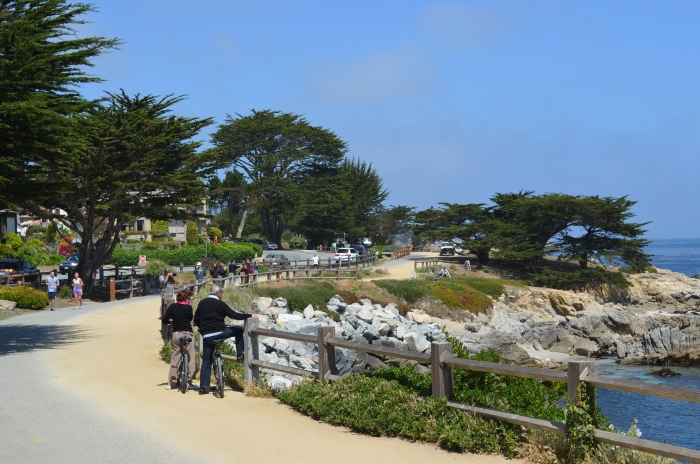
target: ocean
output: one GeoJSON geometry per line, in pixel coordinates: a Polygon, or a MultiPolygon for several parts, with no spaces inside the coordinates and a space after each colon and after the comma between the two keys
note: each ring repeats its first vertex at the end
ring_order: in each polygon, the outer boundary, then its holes
{"type": "MultiPolygon", "coordinates": [[[[627,431],[633,421],[638,420],[637,426],[642,433],[642,438],[700,450],[700,404],[671,400],[603,389],[597,389],[597,403],[604,413],[617,429],[627,431]]],[[[645,251],[654,255],[651,260],[656,267],[670,270],[690,276],[700,273],[700,239],[656,239],[645,251]]],[[[596,374],[612,376],[612,377],[687,388],[700,389],[700,368],[672,368],[681,374],[681,377],[665,378],[649,375],[660,367],[619,365],[612,360],[603,360],[596,363],[596,374]]]]}

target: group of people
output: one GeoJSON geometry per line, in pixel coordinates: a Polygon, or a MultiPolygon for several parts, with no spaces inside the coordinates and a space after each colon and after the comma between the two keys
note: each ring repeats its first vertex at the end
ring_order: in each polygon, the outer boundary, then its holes
{"type": "MultiPolygon", "coordinates": [[[[54,305],[60,284],[58,277],[56,277],[54,271],[51,271],[46,281],[48,296],[50,303],[50,310],[54,312],[54,305]]],[[[78,272],[75,272],[74,277],[70,282],[70,285],[73,289],[72,293],[74,298],[76,311],[82,304],[82,300],[84,283],[80,277],[78,272]]]]}
{"type": "Polygon", "coordinates": [[[185,348],[189,353],[189,377],[187,381],[190,389],[199,389],[200,396],[210,392],[211,371],[216,342],[234,337],[238,362],[244,362],[243,326],[228,326],[224,323],[226,317],[237,320],[245,320],[258,315],[237,312],[231,309],[221,298],[223,293],[221,286],[213,284],[209,292],[209,296],[200,301],[195,312],[190,304],[193,293],[189,290],[183,290],[177,293],[176,302],[170,305],[163,314],[162,320],[170,322],[173,326],[172,343],[173,352],[166,389],[171,390],[173,381],[177,380],[179,364],[185,348]],[[184,348],[179,339],[186,337],[193,338],[193,324],[197,326],[203,340],[202,367],[199,386],[192,384],[197,375],[194,348],[194,343],[190,343],[184,348]]]}
{"type": "MultiPolygon", "coordinates": [[[[256,260],[246,260],[240,264],[237,264],[235,260],[232,260],[228,266],[228,271],[229,275],[237,275],[241,276],[241,282],[244,278],[245,283],[249,283],[249,276],[261,272],[256,260]]],[[[218,263],[211,269],[210,274],[212,278],[221,278],[226,277],[226,269],[224,263],[218,263]]],[[[198,284],[203,283],[206,278],[206,271],[202,266],[202,262],[197,262],[194,269],[195,278],[198,284]]]]}

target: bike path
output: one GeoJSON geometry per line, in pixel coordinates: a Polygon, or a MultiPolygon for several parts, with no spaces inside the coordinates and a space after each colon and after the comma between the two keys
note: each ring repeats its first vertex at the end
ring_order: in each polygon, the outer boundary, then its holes
{"type": "MultiPolygon", "coordinates": [[[[192,453],[174,454],[169,448],[166,438],[147,433],[102,412],[100,406],[72,392],[69,383],[66,389],[54,382],[62,375],[50,367],[45,355],[46,351],[62,349],[91,338],[91,331],[65,324],[77,317],[98,311],[117,310],[127,302],[87,305],[78,310],[71,308],[25,314],[0,322],[0,464],[21,463],[171,463],[204,462],[192,453]]],[[[147,297],[156,305],[157,298],[147,297]]]]}

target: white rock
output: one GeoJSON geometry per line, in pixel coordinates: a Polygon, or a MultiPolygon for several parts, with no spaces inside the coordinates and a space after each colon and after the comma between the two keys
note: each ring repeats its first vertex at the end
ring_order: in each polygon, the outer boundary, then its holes
{"type": "Polygon", "coordinates": [[[274,390],[285,390],[291,387],[293,383],[292,380],[285,378],[281,376],[272,376],[268,381],[268,385],[274,390]]]}
{"type": "Polygon", "coordinates": [[[300,320],[304,317],[297,314],[290,314],[284,313],[286,314],[279,314],[278,319],[277,317],[277,322],[283,322],[285,323],[294,320],[300,320]]]}
{"type": "Polygon", "coordinates": [[[322,311],[316,310],[314,313],[313,317],[322,319],[330,317],[326,313],[322,311]]]}
{"type": "Polygon", "coordinates": [[[380,336],[384,336],[388,334],[390,332],[391,328],[387,323],[381,323],[379,328],[378,331],[378,332],[380,336]]]}
{"type": "Polygon", "coordinates": [[[374,318],[374,316],[371,311],[368,310],[364,308],[357,312],[356,317],[361,320],[369,324],[371,324],[374,318]]]}
{"type": "Polygon", "coordinates": [[[314,309],[312,305],[310,304],[303,310],[303,314],[304,318],[309,319],[313,317],[314,317],[314,309]]]}
{"type": "Polygon", "coordinates": [[[414,351],[420,352],[424,352],[429,349],[431,345],[428,341],[424,336],[417,333],[412,333],[405,337],[405,339],[409,350],[414,351]]]}

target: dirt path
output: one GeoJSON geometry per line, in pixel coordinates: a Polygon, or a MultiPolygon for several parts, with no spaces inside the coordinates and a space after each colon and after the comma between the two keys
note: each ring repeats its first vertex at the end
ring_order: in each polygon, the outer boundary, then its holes
{"type": "Polygon", "coordinates": [[[202,461],[261,463],[281,461],[293,463],[332,463],[365,462],[400,463],[417,462],[444,463],[451,462],[494,463],[515,462],[500,456],[470,455],[449,453],[431,445],[412,443],[401,439],[368,437],[312,420],[271,399],[248,398],[241,393],[228,391],[224,399],[189,392],[185,395],[163,389],[169,367],[157,356],[161,345],[156,301],[137,302],[73,319],[65,324],[87,330],[91,337],[75,344],[44,352],[56,374],[53,382],[77,394],[104,412],[171,446],[202,455],[202,461]]]}

